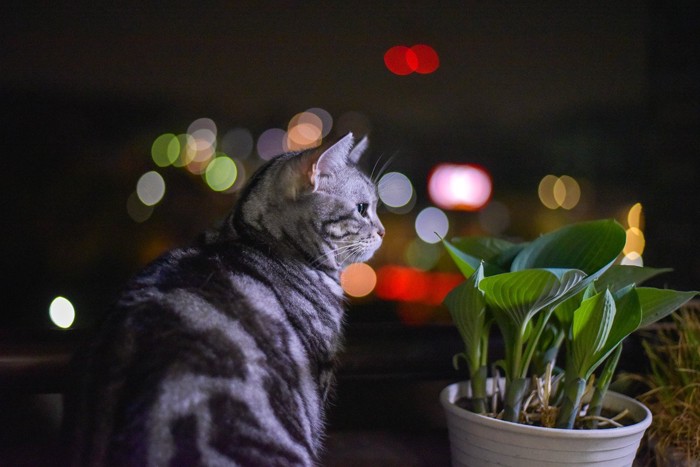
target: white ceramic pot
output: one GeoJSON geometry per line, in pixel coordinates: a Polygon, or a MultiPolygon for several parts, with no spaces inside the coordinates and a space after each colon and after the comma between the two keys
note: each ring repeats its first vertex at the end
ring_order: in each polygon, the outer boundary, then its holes
{"type": "Polygon", "coordinates": [[[470,389],[467,381],[446,386],[440,395],[440,400],[446,413],[451,449],[452,465],[473,467],[490,466],[534,467],[575,465],[580,466],[632,466],[640,441],[652,418],[651,412],[641,403],[629,397],[609,391],[604,401],[604,408],[618,412],[628,408],[631,416],[637,423],[625,427],[593,430],[569,430],[537,427],[507,422],[473,413],[456,406],[454,402],[460,398],[470,396],[470,389]]]}

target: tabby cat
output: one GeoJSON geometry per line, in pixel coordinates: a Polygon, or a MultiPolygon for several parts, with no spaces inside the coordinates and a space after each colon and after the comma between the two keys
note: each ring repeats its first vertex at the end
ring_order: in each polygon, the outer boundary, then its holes
{"type": "Polygon", "coordinates": [[[76,408],[69,418],[73,421],[71,464],[78,466],[310,466],[318,461],[324,430],[324,406],[332,384],[335,357],[340,345],[345,299],[338,279],[343,265],[369,259],[380,245],[385,232],[376,212],[377,198],[375,185],[356,166],[367,145],[366,137],[356,145],[351,133],[327,149],[284,154],[263,165],[246,185],[232,213],[216,231],[194,245],[166,253],[131,280],[90,349],[80,390],[67,406],[76,408]]]}

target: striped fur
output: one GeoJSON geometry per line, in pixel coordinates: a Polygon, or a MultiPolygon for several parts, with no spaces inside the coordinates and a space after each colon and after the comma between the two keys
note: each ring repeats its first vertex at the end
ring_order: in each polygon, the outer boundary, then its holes
{"type": "Polygon", "coordinates": [[[376,214],[376,189],[367,177],[356,169],[356,162],[366,146],[366,139],[354,146],[351,134],[326,150],[282,155],[262,167],[250,180],[234,210],[221,229],[204,242],[167,253],[131,280],[89,352],[80,390],[69,406],[77,408],[69,417],[74,420],[72,464],[78,466],[310,466],[318,460],[324,429],[324,404],[332,384],[335,357],[341,342],[343,296],[339,281],[340,269],[349,262],[367,260],[379,246],[385,232],[376,214]]]}

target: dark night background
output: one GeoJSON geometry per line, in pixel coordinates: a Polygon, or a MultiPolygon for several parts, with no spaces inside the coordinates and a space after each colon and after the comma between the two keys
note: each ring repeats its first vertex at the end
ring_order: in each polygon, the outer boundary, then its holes
{"type": "MultiPolygon", "coordinates": [[[[183,2],[73,2],[47,7],[35,2],[5,2],[0,9],[0,130],[2,149],[2,329],[51,329],[47,306],[56,295],[68,296],[76,307],[78,329],[93,327],[125,279],[163,250],[185,243],[225,214],[235,196],[210,192],[196,177],[172,168],[163,169],[167,194],[148,221],[138,224],[127,215],[125,205],[140,174],[156,168],[150,157],[151,142],[163,132],[184,132],[191,121],[204,116],[213,119],[221,129],[247,127],[255,138],[269,127],[284,128],[293,115],[311,107],[323,107],[336,118],[333,138],[342,130],[337,117],[355,111],[365,117],[372,145],[371,163],[394,155],[390,169],[404,172],[413,182],[419,199],[415,210],[404,216],[381,212],[388,228],[385,248],[372,265],[402,264],[399,245],[411,236],[416,210],[431,204],[426,192],[426,176],[437,162],[466,162],[482,164],[493,175],[493,199],[509,207],[511,223],[503,235],[529,239],[552,226],[585,219],[622,216],[637,201],[644,207],[645,265],[675,268],[657,284],[680,289],[700,289],[698,166],[700,127],[700,68],[696,2],[621,1],[411,2],[200,2],[196,7],[183,2]],[[383,54],[390,46],[429,43],[440,55],[440,68],[430,75],[395,76],[384,67],[383,54]],[[570,211],[550,211],[539,203],[536,189],[541,178],[547,174],[569,174],[582,181],[585,202],[570,211]]],[[[394,305],[371,297],[353,302],[350,321],[377,321],[373,309],[391,316],[394,305]]],[[[449,234],[478,233],[475,213],[449,213],[455,227],[449,234]]]]}
{"type": "MultiPolygon", "coordinates": [[[[530,238],[547,226],[596,217],[620,217],[621,210],[641,201],[645,213],[646,264],[676,269],[664,282],[678,288],[698,288],[700,273],[697,241],[698,69],[697,38],[693,28],[696,7],[643,2],[426,2],[335,4],[292,2],[205,2],[197,8],[174,2],[72,4],[47,8],[20,3],[3,7],[0,89],[4,154],[3,239],[5,326],[51,326],[45,309],[55,295],[69,296],[77,308],[77,325],[90,324],[106,301],[132,272],[163,249],[181,244],[225,214],[234,197],[208,193],[197,182],[174,170],[164,171],[169,193],[150,220],[139,225],[125,214],[124,204],[140,174],[155,167],[149,157],[151,141],[163,131],[183,132],[192,120],[206,115],[223,129],[241,125],[257,136],[268,127],[284,127],[291,116],[310,107],[322,107],[336,117],[348,111],[361,112],[369,122],[374,156],[394,155],[391,169],[407,173],[418,191],[418,207],[429,205],[424,183],[431,166],[440,161],[480,163],[493,174],[494,199],[506,204],[512,213],[507,235],[530,238]],[[587,181],[585,206],[566,212],[550,212],[536,201],[536,184],[547,173],[568,174],[587,181]],[[394,76],[383,65],[383,53],[392,45],[430,43],[440,55],[441,67],[431,75],[394,76]]],[[[457,213],[450,215],[468,223],[474,214],[457,213]]],[[[412,220],[389,221],[389,225],[410,225],[412,220]]],[[[387,262],[400,262],[402,258],[382,258],[387,262]]]]}

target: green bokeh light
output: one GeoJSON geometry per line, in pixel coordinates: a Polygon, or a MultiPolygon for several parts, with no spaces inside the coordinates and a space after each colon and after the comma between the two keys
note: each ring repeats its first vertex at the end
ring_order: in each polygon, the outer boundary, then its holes
{"type": "Polygon", "coordinates": [[[229,157],[221,153],[217,153],[217,157],[210,162],[204,174],[204,178],[207,184],[212,190],[220,192],[228,189],[232,187],[236,180],[238,175],[238,171],[235,162],[229,157]]]}

